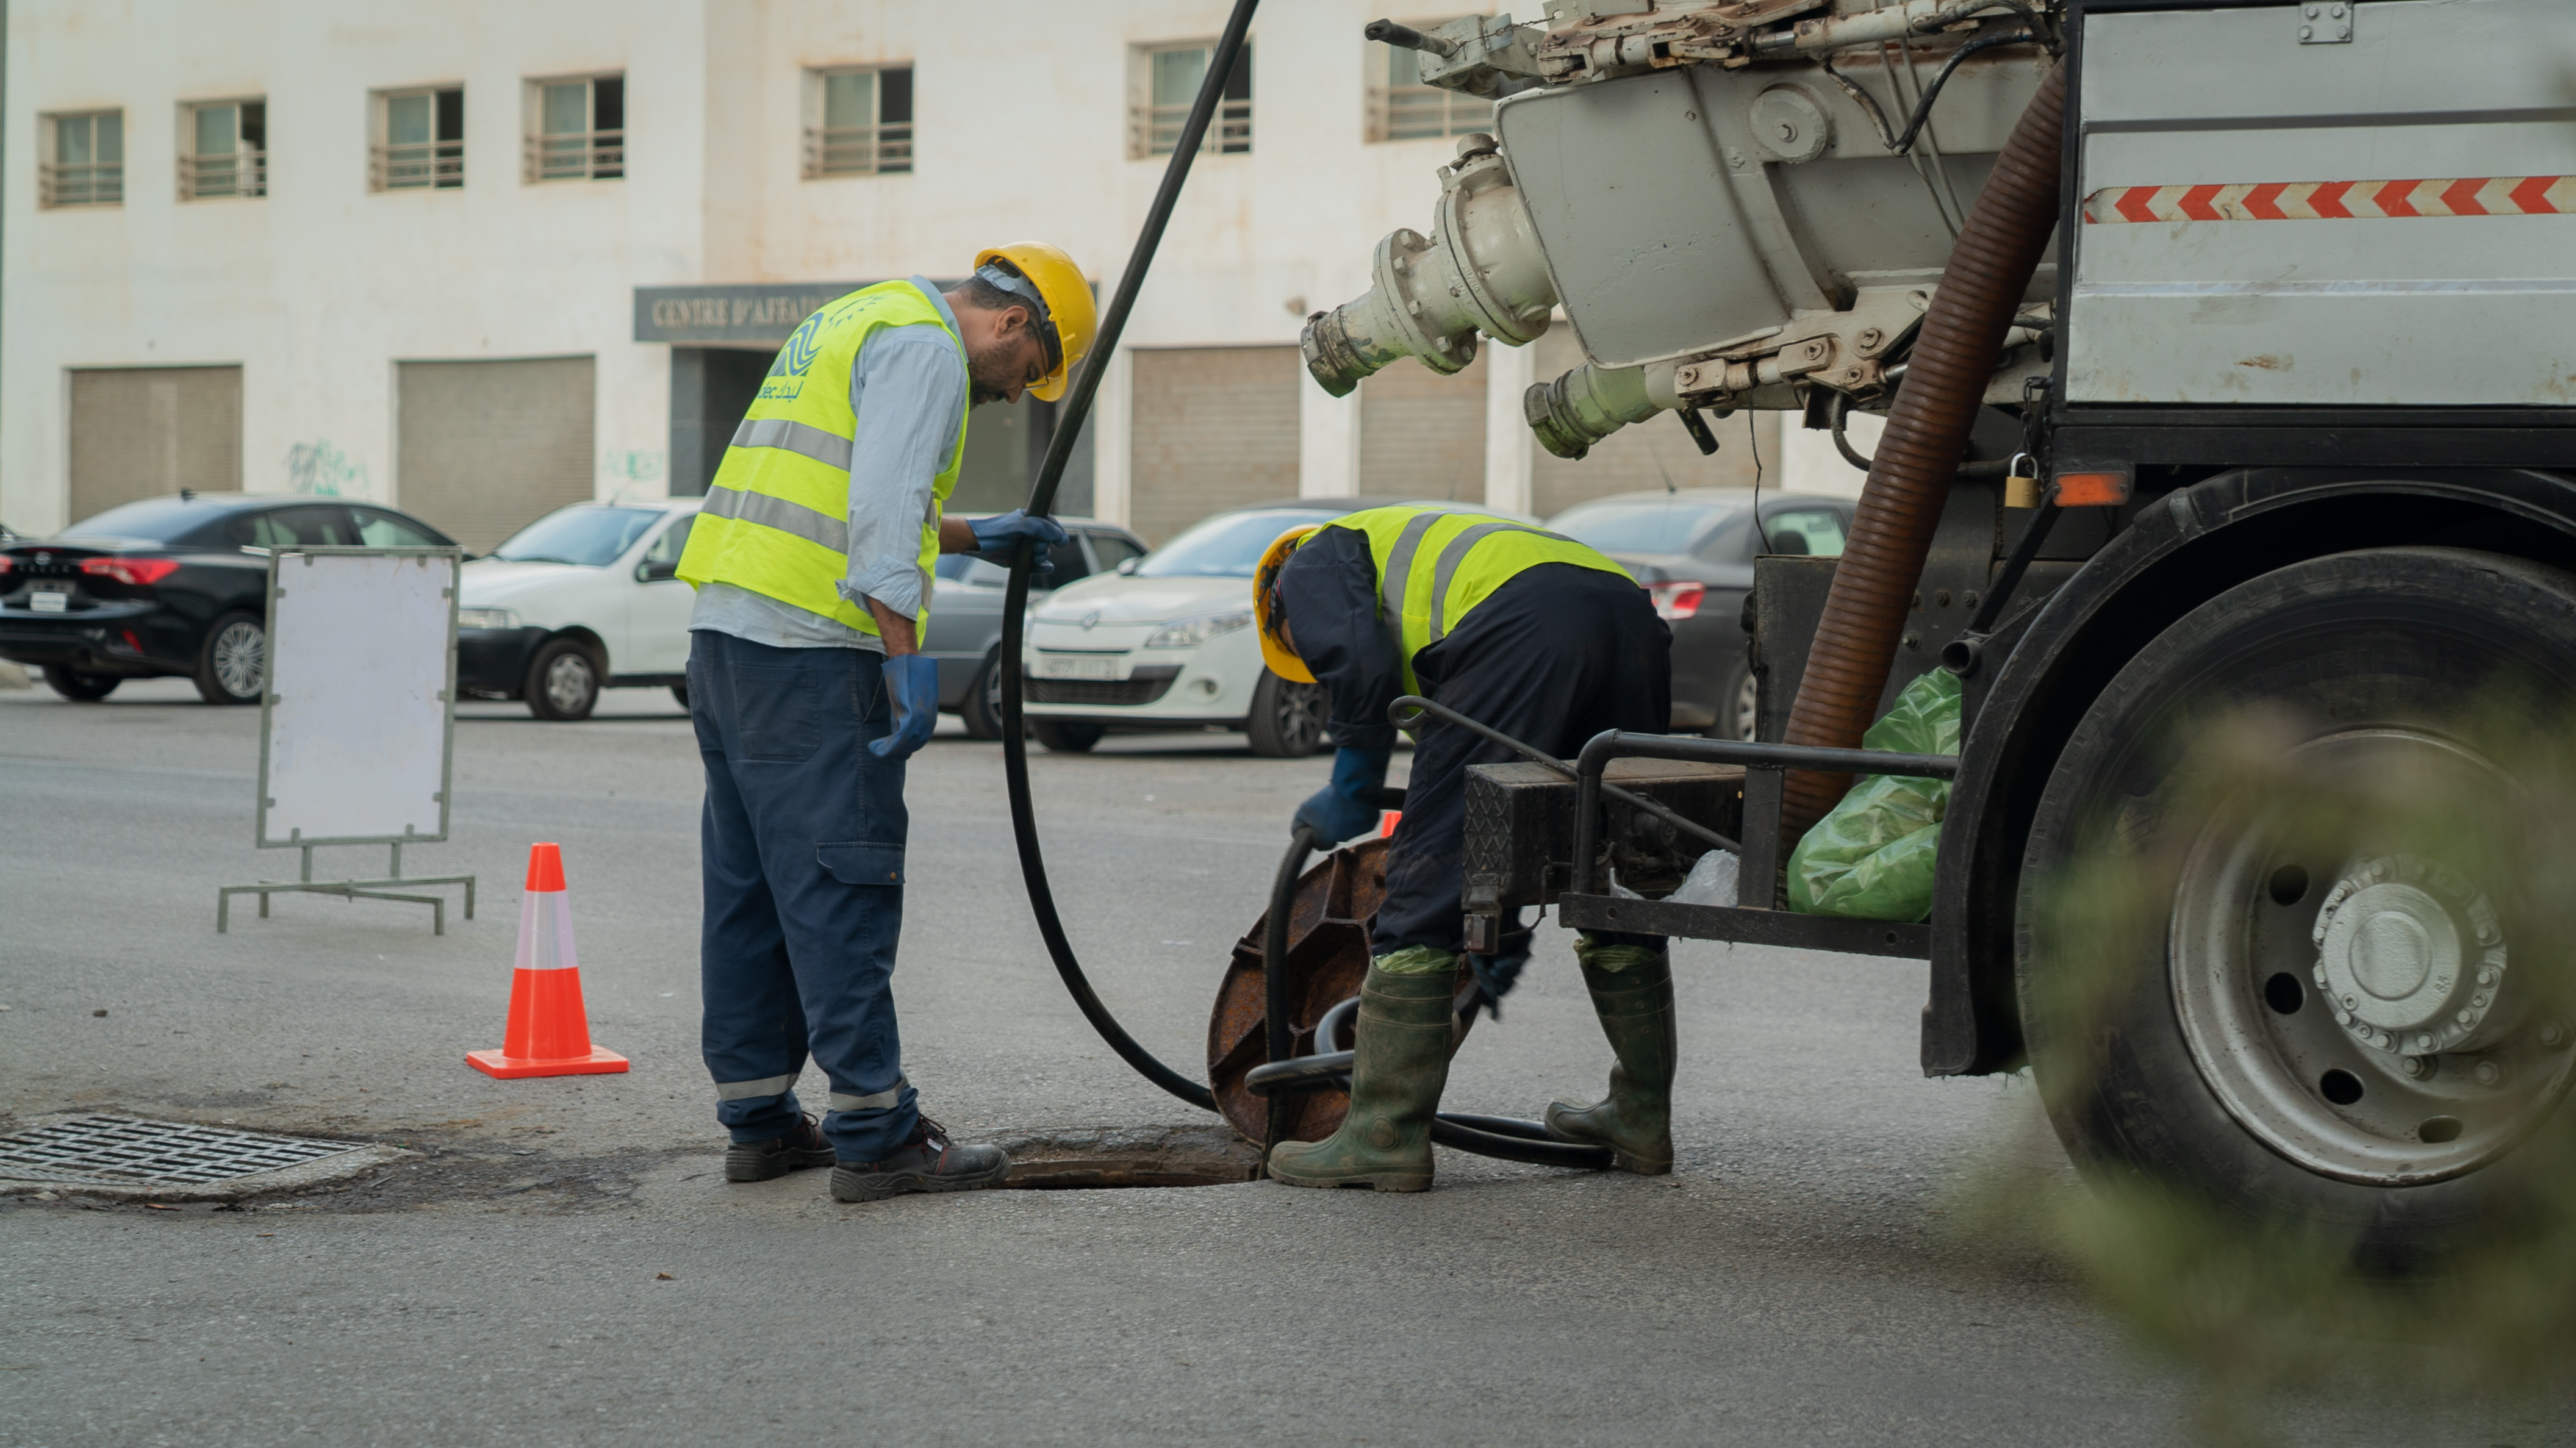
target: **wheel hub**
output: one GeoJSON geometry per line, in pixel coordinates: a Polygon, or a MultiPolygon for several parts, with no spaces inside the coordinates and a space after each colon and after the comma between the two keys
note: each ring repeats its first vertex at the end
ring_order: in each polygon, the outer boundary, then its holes
{"type": "Polygon", "coordinates": [[[2436,861],[2409,854],[2390,854],[2354,862],[2325,896],[2310,936],[2319,953],[2311,977],[2332,1005],[2335,1022],[2361,1044],[2384,1052],[2424,1055],[2469,1048],[2484,1041],[2507,969],[2507,949],[2493,902],[2456,871],[2436,861]]]}

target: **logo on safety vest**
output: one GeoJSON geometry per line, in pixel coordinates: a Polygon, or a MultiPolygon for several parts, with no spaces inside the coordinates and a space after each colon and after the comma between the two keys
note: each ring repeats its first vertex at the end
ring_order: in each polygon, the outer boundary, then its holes
{"type": "Polygon", "coordinates": [[[817,312],[801,323],[791,335],[781,352],[779,360],[787,375],[801,377],[819,356],[819,335],[825,324],[826,312],[817,312]]]}

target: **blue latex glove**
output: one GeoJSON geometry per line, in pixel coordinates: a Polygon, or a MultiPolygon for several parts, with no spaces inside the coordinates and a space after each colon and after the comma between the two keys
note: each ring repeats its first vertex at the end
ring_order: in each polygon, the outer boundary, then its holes
{"type": "Polygon", "coordinates": [[[882,672],[894,713],[890,733],[870,742],[867,747],[875,756],[901,761],[909,758],[931,739],[937,722],[939,698],[937,661],[920,653],[885,658],[882,672]]]}
{"type": "Polygon", "coordinates": [[[1025,540],[1040,544],[1032,553],[1033,580],[1043,581],[1053,570],[1047,546],[1066,542],[1070,534],[1050,517],[1030,517],[1023,508],[1006,513],[973,520],[968,524],[978,544],[973,556],[1006,567],[1012,562],[1016,545],[1025,540]]]}
{"type": "Polygon", "coordinates": [[[1341,748],[1336,754],[1331,784],[1301,805],[1292,820],[1292,831],[1300,825],[1311,830],[1321,844],[1328,847],[1370,831],[1377,825],[1381,811],[1364,797],[1366,792],[1383,786],[1392,753],[1391,748],[1371,749],[1341,748]]]}

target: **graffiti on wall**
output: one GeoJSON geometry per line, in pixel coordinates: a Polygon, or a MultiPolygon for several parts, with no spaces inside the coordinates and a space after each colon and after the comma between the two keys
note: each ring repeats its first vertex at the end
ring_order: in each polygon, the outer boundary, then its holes
{"type": "Polygon", "coordinates": [[[368,495],[369,474],[365,464],[351,458],[327,439],[318,438],[311,442],[294,444],[287,450],[286,465],[290,489],[297,493],[330,497],[368,495]]]}
{"type": "Polygon", "coordinates": [[[666,474],[667,452],[659,449],[616,449],[604,451],[601,456],[600,469],[602,475],[623,483],[659,482],[666,474]]]}

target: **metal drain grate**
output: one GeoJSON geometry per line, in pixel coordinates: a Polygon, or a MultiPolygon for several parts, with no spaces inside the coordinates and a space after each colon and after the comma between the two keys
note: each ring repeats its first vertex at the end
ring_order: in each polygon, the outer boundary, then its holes
{"type": "Polygon", "coordinates": [[[364,1149],[363,1144],[284,1137],[183,1123],[157,1122],[103,1114],[53,1123],[0,1139],[0,1178],[71,1183],[167,1183],[205,1185],[276,1171],[364,1149]]]}

